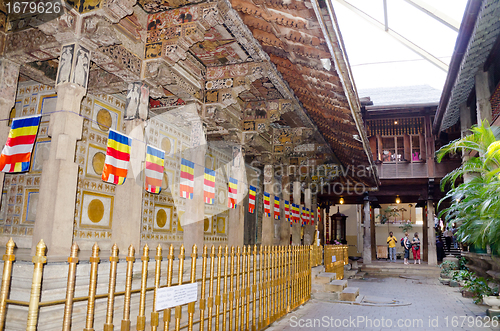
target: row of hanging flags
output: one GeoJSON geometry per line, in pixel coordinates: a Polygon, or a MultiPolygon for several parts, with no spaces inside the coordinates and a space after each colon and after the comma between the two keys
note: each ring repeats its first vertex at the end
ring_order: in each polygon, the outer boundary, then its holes
{"type": "MultiPolygon", "coordinates": [[[[29,170],[31,155],[40,123],[41,115],[13,119],[7,141],[0,156],[0,168],[3,173],[24,172],[29,170]]],[[[103,181],[122,186],[126,180],[131,150],[132,138],[111,129],[108,136],[106,154],[102,177],[103,181]]],[[[158,194],[161,190],[163,176],[165,152],[147,144],[146,152],[145,173],[145,188],[147,192],[158,194]]],[[[180,196],[187,199],[193,199],[194,189],[194,163],[183,158],[181,162],[180,189],[180,196]]],[[[285,219],[291,223],[314,224],[314,219],[312,211],[302,206],[302,213],[300,213],[299,206],[285,200],[285,219]]],[[[205,167],[204,180],[204,203],[209,204],[215,204],[215,171],[205,167]]],[[[237,205],[237,198],[238,180],[230,177],[228,189],[228,208],[234,209],[237,205]]],[[[249,212],[254,214],[257,188],[249,185],[249,212]]],[[[281,219],[280,204],[280,197],[274,196],[273,217],[277,220],[281,219]]],[[[264,202],[264,213],[271,217],[271,202],[269,193],[264,192],[263,196],[264,202]]],[[[318,219],[320,214],[318,206],[318,219]]]]}
{"type": "MultiPolygon", "coordinates": [[[[288,200],[284,200],[285,212],[285,219],[290,222],[291,226],[294,223],[299,223],[299,221],[302,225],[309,224],[314,224],[314,216],[312,211],[307,208],[302,207],[302,213],[300,213],[300,206],[293,203],[291,205],[288,200]]],[[[250,185],[249,190],[249,213],[253,213],[255,210],[255,204],[256,188],[250,185]]],[[[263,192],[264,208],[264,212],[269,218],[271,215],[271,204],[270,193],[263,192]]],[[[280,198],[276,196],[274,198],[273,211],[273,215],[274,219],[280,220],[281,216],[280,209],[280,198]]]]}

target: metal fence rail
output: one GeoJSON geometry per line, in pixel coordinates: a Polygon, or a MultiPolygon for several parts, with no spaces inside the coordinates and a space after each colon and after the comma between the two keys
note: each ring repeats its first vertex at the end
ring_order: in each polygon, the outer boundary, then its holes
{"type": "Polygon", "coordinates": [[[344,265],[348,264],[348,245],[324,245],[324,264],[326,272],[331,272],[336,273],[336,279],[344,279],[344,265]]]}
{"type": "Polygon", "coordinates": [[[37,245],[36,254],[33,258],[33,276],[29,302],[9,299],[15,244],[12,239],[7,243],[0,295],[0,331],[4,330],[8,305],[28,306],[27,330],[37,330],[39,307],[60,306],[64,311],[61,329],[65,331],[71,330],[73,307],[74,302],[87,301],[84,331],[102,329],[94,324],[94,318],[96,299],[107,299],[105,323],[102,327],[104,331],[114,330],[115,317],[115,299],[122,296],[121,330],[130,330],[132,322],[131,315],[131,294],[139,294],[138,314],[135,323],[137,330],[145,330],[146,326],[152,330],[178,330],[186,328],[191,331],[196,324],[198,330],[260,330],[308,300],[311,292],[311,267],[321,264],[323,247],[319,246],[283,246],[203,247],[200,261],[196,245],[192,249],[189,272],[185,271],[185,248],[181,246],[176,260],[173,244],[168,248],[168,255],[164,258],[161,244],[156,249],[153,280],[155,285],[148,287],[149,246],[145,244],[140,261],[135,262],[135,248],[130,245],[125,261],[119,259],[117,245],[112,246],[109,266],[108,293],[96,294],[97,278],[100,261],[98,244],[94,244],[90,261],[90,270],[88,281],[88,295],[75,298],[75,281],[78,261],[78,246],[73,244],[68,261],[66,293],[65,299],[40,302],[40,292],[43,287],[42,278],[43,269],[46,262],[46,247],[42,239],[37,245]],[[187,283],[198,283],[198,300],[194,302],[156,312],[156,296],[159,288],[180,285],[187,283]],[[121,263],[126,263],[126,272],[123,290],[117,289],[117,266],[121,263]],[[141,264],[140,287],[133,288],[133,268],[136,263],[141,264]],[[148,292],[153,298],[152,306],[146,299],[148,292]],[[146,306],[152,307],[150,314],[146,314],[146,306]],[[197,268],[197,261],[201,263],[201,272],[197,268]],[[187,319],[182,316],[187,307],[187,319]],[[178,278],[176,283],[173,278],[174,273],[178,278]],[[162,270],[166,263],[166,272],[162,270]]]}

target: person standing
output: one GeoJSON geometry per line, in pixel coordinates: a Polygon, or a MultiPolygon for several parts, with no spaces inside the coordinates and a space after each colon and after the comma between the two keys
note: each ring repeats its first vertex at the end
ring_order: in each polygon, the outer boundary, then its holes
{"type": "Polygon", "coordinates": [[[414,260],[414,264],[417,264],[417,260],[419,265],[420,263],[421,265],[420,250],[420,240],[418,236],[418,232],[415,232],[414,237],[412,241],[412,251],[414,260]]]}
{"type": "Polygon", "coordinates": [[[405,232],[405,236],[403,240],[403,244],[405,252],[404,253],[404,264],[406,265],[410,264],[408,263],[409,255],[409,251],[411,247],[411,243],[409,238],[408,236],[408,232],[405,232]]]}
{"type": "Polygon", "coordinates": [[[387,242],[389,249],[389,254],[390,262],[396,262],[396,246],[397,240],[395,236],[393,236],[393,231],[389,232],[389,237],[387,238],[387,242]]]}
{"type": "Polygon", "coordinates": [[[458,247],[458,243],[457,234],[458,229],[456,225],[457,224],[453,224],[452,230],[453,236],[453,244],[455,249],[459,248],[458,247]]]}
{"type": "Polygon", "coordinates": [[[453,233],[449,228],[448,226],[443,234],[448,252],[452,251],[451,250],[451,245],[452,241],[453,233]]]}

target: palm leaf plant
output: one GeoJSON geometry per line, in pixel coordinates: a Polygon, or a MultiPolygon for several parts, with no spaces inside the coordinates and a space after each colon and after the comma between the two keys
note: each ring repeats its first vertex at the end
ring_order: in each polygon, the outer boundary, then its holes
{"type": "MultiPolygon", "coordinates": [[[[459,227],[457,233],[458,240],[484,248],[488,244],[494,244],[500,242],[500,150],[499,131],[497,127],[491,128],[486,120],[480,124],[471,128],[471,134],[456,140],[443,147],[436,152],[438,163],[442,160],[444,156],[450,153],[465,152],[477,152],[476,156],[464,161],[461,166],[445,176],[441,182],[441,189],[445,190],[448,184],[451,188],[440,201],[438,207],[445,201],[449,200],[451,204],[439,213],[439,218],[444,215],[446,222],[455,222],[459,227]],[[470,180],[466,180],[457,186],[458,178],[464,178],[464,175],[469,175],[470,180]]],[[[495,248],[500,250],[500,245],[495,248]]]]}

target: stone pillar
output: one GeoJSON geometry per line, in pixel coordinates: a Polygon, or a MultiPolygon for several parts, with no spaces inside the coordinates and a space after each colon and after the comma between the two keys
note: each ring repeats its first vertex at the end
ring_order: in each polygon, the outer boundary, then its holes
{"type": "Polygon", "coordinates": [[[428,233],[427,237],[428,247],[427,245],[428,261],[428,265],[437,265],[436,241],[435,231],[434,226],[434,212],[433,200],[429,199],[427,202],[427,233],[428,233]]]}
{"type": "MultiPolygon", "coordinates": [[[[189,114],[191,118],[195,118],[191,123],[191,148],[185,157],[195,163],[194,174],[194,190],[193,199],[186,201],[182,227],[184,231],[183,237],[184,245],[187,251],[191,252],[192,245],[196,244],[200,253],[204,243],[204,220],[205,216],[204,189],[204,179],[205,157],[207,146],[206,139],[201,120],[198,116],[198,105],[193,103],[185,106],[184,114],[189,114]]],[[[226,225],[229,233],[232,225],[230,221],[231,213],[226,225]]]]}
{"type": "MultiPolygon", "coordinates": [[[[314,237],[314,231],[315,227],[309,223],[304,226],[304,245],[310,245],[313,243],[314,237]]],[[[311,192],[310,183],[307,183],[304,194],[304,200],[305,208],[310,210],[311,212],[312,206],[312,196],[311,192]]]]}
{"type": "Polygon", "coordinates": [[[264,191],[270,195],[270,203],[271,213],[269,217],[264,211],[264,205],[262,209],[263,213],[262,219],[262,245],[274,245],[275,231],[273,213],[274,196],[273,193],[273,184],[274,172],[273,165],[264,165],[264,191]]]}
{"type": "MultiPolygon", "coordinates": [[[[283,173],[282,178],[282,195],[281,208],[282,206],[280,233],[280,245],[290,245],[290,240],[291,230],[290,221],[286,219],[285,214],[285,201],[288,201],[290,206],[290,179],[287,170],[286,165],[282,170],[283,173]]],[[[291,206],[288,210],[291,211],[291,206]]]]}
{"type": "Polygon", "coordinates": [[[143,180],[141,180],[145,158],[146,146],[144,142],[145,122],[147,119],[147,115],[149,103],[149,88],[144,84],[138,82],[129,84],[127,98],[127,103],[124,115],[125,130],[125,134],[132,138],[131,155],[127,175],[127,179],[123,185],[116,185],[113,213],[114,220],[112,224],[112,242],[117,244],[122,255],[126,253],[127,248],[132,244],[138,252],[141,246],[142,216],[142,210],[143,196],[145,193],[143,180]],[[139,109],[145,109],[146,110],[139,113],[139,109]]]}
{"type": "Polygon", "coordinates": [[[492,125],[492,110],[490,101],[491,93],[489,86],[489,73],[481,70],[475,76],[476,97],[477,113],[477,122],[479,126],[483,120],[488,120],[489,124],[492,125]]]}
{"type": "Polygon", "coordinates": [[[364,223],[363,221],[364,226],[363,241],[363,264],[371,264],[372,260],[371,237],[371,231],[370,227],[371,223],[370,218],[370,205],[368,195],[365,195],[363,203],[363,215],[364,223]]]}
{"type": "MultiPolygon", "coordinates": [[[[5,119],[9,118],[11,109],[14,107],[17,90],[19,71],[19,65],[6,59],[0,59],[0,118],[5,119]]],[[[8,125],[10,121],[4,121],[0,123],[0,145],[2,149],[6,142],[10,129],[8,125]]],[[[4,173],[0,171],[0,195],[3,189],[4,177],[4,173]]]]}
{"type": "Polygon", "coordinates": [[[248,191],[246,180],[246,174],[243,153],[241,146],[233,146],[233,158],[234,156],[232,167],[231,177],[238,180],[237,197],[237,208],[229,210],[228,233],[228,246],[244,246],[244,228],[245,208],[243,200],[248,191]]]}
{"type": "MultiPolygon", "coordinates": [[[[295,245],[300,245],[301,243],[301,223],[300,221],[297,223],[293,223],[292,230],[292,244],[295,245]]],[[[301,207],[301,182],[297,181],[293,181],[293,200],[295,204],[299,206],[300,209],[301,207]]]]}
{"type": "Polygon", "coordinates": [[[52,256],[67,256],[72,244],[78,174],[78,165],[74,162],[75,156],[76,142],[81,138],[83,123],[83,118],[79,116],[82,98],[86,95],[90,58],[90,52],[76,43],[62,46],[56,83],[57,99],[55,112],[50,115],[48,134],[51,138],[51,146],[48,160],[44,161],[39,194],[32,246],[32,254],[35,253],[36,245],[42,238],[47,246],[47,255],[52,256]]]}

